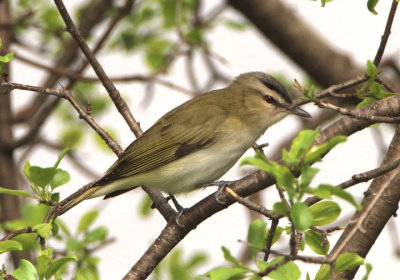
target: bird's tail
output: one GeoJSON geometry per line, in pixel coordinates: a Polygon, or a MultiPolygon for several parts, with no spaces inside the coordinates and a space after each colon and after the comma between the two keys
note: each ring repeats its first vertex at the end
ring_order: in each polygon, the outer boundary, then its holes
{"type": "Polygon", "coordinates": [[[57,212],[57,216],[59,216],[63,214],[82,201],[86,199],[90,198],[99,190],[100,186],[96,186],[95,184],[91,183],[89,183],[59,203],[61,207],[55,212],[57,212]]]}

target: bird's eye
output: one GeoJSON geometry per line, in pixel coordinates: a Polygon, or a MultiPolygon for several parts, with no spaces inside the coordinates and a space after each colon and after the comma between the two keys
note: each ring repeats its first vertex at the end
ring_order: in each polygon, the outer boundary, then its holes
{"type": "Polygon", "coordinates": [[[267,103],[271,103],[274,102],[274,97],[273,97],[269,95],[265,95],[265,100],[267,103]]]}

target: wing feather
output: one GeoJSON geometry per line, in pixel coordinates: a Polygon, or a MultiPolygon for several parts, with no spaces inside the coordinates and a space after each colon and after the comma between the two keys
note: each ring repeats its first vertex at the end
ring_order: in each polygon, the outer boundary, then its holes
{"type": "Polygon", "coordinates": [[[127,147],[120,157],[107,171],[103,178],[101,178],[95,185],[104,185],[116,180],[128,177],[140,173],[149,171],[158,167],[164,165],[195,151],[213,144],[217,136],[226,117],[226,112],[221,107],[216,104],[207,104],[198,110],[191,108],[194,106],[186,106],[190,101],[179,107],[178,107],[164,116],[140,137],[127,147]],[[188,127],[187,123],[195,123],[199,124],[192,127],[188,127]],[[183,114],[190,117],[184,120],[179,117],[183,114]],[[207,131],[203,128],[207,125],[207,131]]]}

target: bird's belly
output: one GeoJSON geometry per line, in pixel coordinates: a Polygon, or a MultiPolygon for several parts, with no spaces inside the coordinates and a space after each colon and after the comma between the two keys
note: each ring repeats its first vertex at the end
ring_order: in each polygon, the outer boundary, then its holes
{"type": "Polygon", "coordinates": [[[176,194],[178,193],[191,191],[197,187],[201,187],[201,185],[212,182],[218,179],[222,176],[232,167],[248,148],[248,145],[241,145],[234,143],[230,145],[226,143],[222,146],[215,145],[205,150],[196,152],[166,165],[151,171],[152,175],[145,184],[150,187],[156,188],[165,192],[176,194]]]}

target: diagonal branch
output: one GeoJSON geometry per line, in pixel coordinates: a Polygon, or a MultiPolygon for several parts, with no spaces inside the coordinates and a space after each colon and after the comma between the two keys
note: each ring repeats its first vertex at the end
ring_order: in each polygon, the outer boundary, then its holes
{"type": "Polygon", "coordinates": [[[394,0],[393,0],[386,24],[385,28],[384,33],[381,38],[381,41],[375,57],[373,63],[378,67],[381,61],[387,42],[391,32],[391,29],[396,12],[398,4],[398,1],[394,0]]]}
{"type": "MultiPolygon", "coordinates": [[[[184,237],[206,219],[218,212],[227,208],[236,201],[228,192],[224,191],[220,195],[220,200],[227,202],[222,205],[217,202],[213,194],[205,198],[190,208],[183,212],[180,218],[180,222],[183,226],[178,226],[173,222],[168,223],[158,237],[139,260],[133,266],[123,279],[125,280],[144,279],[152,272],[155,267],[184,237]]],[[[235,182],[229,186],[235,193],[242,197],[246,197],[259,191],[267,188],[275,183],[274,178],[265,172],[257,171],[235,182]]],[[[316,140],[317,145],[325,142],[337,135],[344,135],[348,136],[370,126],[373,122],[362,120],[352,119],[348,117],[343,117],[322,131],[320,135],[316,140]]],[[[400,96],[394,96],[376,102],[374,107],[370,106],[366,106],[357,110],[365,114],[369,112],[379,115],[383,115],[387,112],[391,112],[396,114],[400,114],[400,96]]]]}
{"type": "Polygon", "coordinates": [[[138,137],[142,132],[138,124],[131,113],[126,103],[121,97],[119,92],[114,85],[107,75],[95,56],[76,27],[71,18],[62,0],[54,0],[55,3],[67,27],[67,29],[74,39],[92,66],[95,72],[101,81],[103,85],[109,94],[114,103],[118,110],[125,120],[133,133],[138,137]]]}

